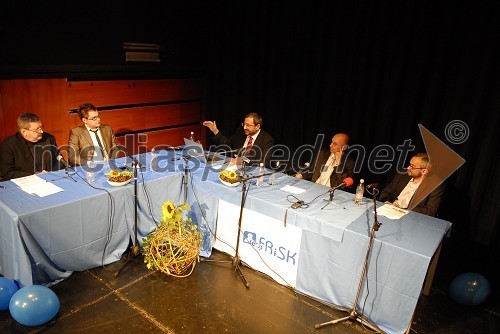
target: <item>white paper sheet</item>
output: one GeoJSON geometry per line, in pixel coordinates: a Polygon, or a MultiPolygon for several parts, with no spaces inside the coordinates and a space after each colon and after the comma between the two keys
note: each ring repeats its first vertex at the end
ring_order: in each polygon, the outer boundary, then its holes
{"type": "Polygon", "coordinates": [[[47,182],[43,179],[35,175],[31,175],[29,176],[13,179],[12,180],[19,188],[26,192],[30,194],[36,195],[40,197],[44,197],[53,194],[63,191],[61,188],[49,182],[47,182]]]}
{"type": "Polygon", "coordinates": [[[296,187],[288,185],[287,185],[279,189],[283,191],[295,194],[300,194],[306,191],[307,190],[296,187]]]}
{"type": "Polygon", "coordinates": [[[399,219],[407,214],[409,211],[397,207],[390,204],[384,204],[384,205],[378,208],[377,209],[377,214],[384,216],[390,219],[399,219]]]}

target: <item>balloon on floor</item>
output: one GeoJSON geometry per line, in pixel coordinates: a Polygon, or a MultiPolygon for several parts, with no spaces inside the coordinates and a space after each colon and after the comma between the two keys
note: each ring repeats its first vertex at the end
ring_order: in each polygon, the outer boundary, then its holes
{"type": "Polygon", "coordinates": [[[452,282],[449,288],[449,296],[455,301],[464,305],[475,306],[484,302],[490,294],[491,288],[489,281],[481,274],[470,272],[469,272],[458,275],[452,282]]]}
{"type": "Polygon", "coordinates": [[[0,311],[8,310],[10,301],[13,295],[18,291],[18,287],[16,283],[12,280],[4,277],[0,277],[0,311]]]}
{"type": "Polygon", "coordinates": [[[34,285],[20,288],[11,298],[9,306],[10,313],[15,320],[20,323],[27,326],[35,326],[43,324],[50,320],[58,313],[60,306],[59,300],[56,294],[50,289],[41,285],[34,285]]]}

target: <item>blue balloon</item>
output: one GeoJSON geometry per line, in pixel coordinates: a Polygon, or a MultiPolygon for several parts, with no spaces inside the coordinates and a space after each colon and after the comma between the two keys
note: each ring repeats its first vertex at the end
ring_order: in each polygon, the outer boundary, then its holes
{"type": "Polygon", "coordinates": [[[467,272],[459,275],[453,280],[449,288],[449,296],[455,301],[464,305],[475,306],[485,302],[491,291],[491,287],[489,281],[481,274],[471,272],[467,272]]]}
{"type": "Polygon", "coordinates": [[[19,289],[12,297],[10,301],[9,308],[12,317],[18,322],[27,326],[35,326],[43,324],[50,320],[58,313],[60,306],[59,300],[56,294],[50,289],[44,286],[38,285],[32,285],[19,289]]]}
{"type": "Polygon", "coordinates": [[[0,311],[3,311],[8,309],[11,298],[18,289],[18,287],[14,281],[10,279],[4,277],[0,277],[0,311]]]}

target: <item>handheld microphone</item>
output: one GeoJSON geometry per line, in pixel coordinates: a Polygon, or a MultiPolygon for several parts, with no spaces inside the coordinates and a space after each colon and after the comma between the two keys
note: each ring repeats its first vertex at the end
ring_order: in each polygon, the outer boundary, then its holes
{"type": "Polygon", "coordinates": [[[378,188],[379,186],[379,184],[377,183],[372,183],[368,185],[367,185],[366,189],[378,188]]]}
{"type": "Polygon", "coordinates": [[[343,182],[336,186],[331,188],[331,190],[335,190],[340,188],[349,187],[354,183],[354,180],[350,177],[348,177],[344,179],[343,182]]]}

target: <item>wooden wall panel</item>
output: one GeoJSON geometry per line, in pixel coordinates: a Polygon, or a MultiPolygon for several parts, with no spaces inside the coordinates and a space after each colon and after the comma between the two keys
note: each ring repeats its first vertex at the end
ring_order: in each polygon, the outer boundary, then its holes
{"type": "Polygon", "coordinates": [[[72,82],[67,82],[67,92],[68,100],[67,108],[68,110],[77,109],[81,104],[89,102],[98,107],[107,106],[112,106],[142,103],[144,103],[144,93],[142,88],[138,87],[135,82],[126,80],[117,80],[115,81],[94,81],[72,82]]]}
{"type": "Polygon", "coordinates": [[[2,140],[6,137],[5,132],[5,126],[4,122],[3,109],[2,96],[1,85],[0,87],[0,139],[2,140]]]}
{"type": "Polygon", "coordinates": [[[201,103],[184,103],[182,104],[177,104],[161,106],[147,107],[143,108],[145,115],[145,127],[143,128],[149,129],[168,126],[172,126],[178,124],[199,123],[201,119],[201,103]]]}
{"type": "Polygon", "coordinates": [[[144,90],[145,95],[144,98],[146,102],[160,102],[180,100],[185,100],[202,99],[202,90],[201,79],[174,79],[152,80],[143,80],[138,83],[144,90]]]}
{"type": "Polygon", "coordinates": [[[69,132],[68,119],[68,115],[66,107],[66,79],[18,79],[0,81],[0,89],[2,96],[2,100],[3,120],[5,129],[3,139],[7,136],[14,134],[17,130],[16,120],[20,114],[27,112],[33,112],[39,116],[44,126],[44,130],[55,136],[58,145],[66,144],[69,132]]]}

